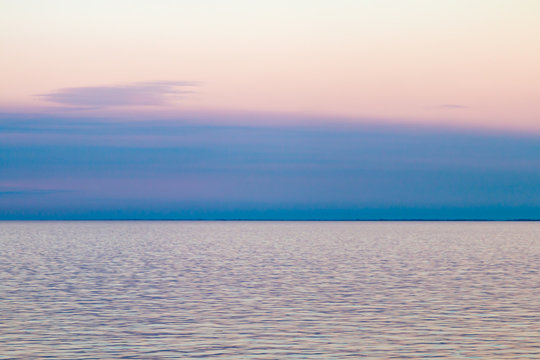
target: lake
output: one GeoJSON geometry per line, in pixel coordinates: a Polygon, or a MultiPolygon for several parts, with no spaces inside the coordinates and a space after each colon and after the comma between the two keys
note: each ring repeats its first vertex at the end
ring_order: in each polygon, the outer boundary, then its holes
{"type": "Polygon", "coordinates": [[[224,359],[388,359],[392,358],[505,359],[540,359],[540,222],[97,222],[91,222],[0,222],[0,358],[125,359],[201,358],[224,359]]]}

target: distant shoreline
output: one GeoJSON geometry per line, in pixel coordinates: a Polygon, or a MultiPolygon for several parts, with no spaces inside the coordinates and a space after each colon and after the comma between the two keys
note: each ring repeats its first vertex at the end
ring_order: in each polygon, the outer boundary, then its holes
{"type": "Polygon", "coordinates": [[[110,219],[106,218],[98,219],[89,219],[82,218],[78,219],[0,219],[0,222],[101,222],[175,222],[540,222],[540,219],[266,219],[262,218],[260,219],[212,219],[147,219],[143,218],[123,219],[110,219]]]}

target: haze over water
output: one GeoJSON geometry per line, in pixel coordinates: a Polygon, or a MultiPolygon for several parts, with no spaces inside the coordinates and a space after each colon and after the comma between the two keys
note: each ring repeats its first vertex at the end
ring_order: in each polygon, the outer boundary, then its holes
{"type": "Polygon", "coordinates": [[[536,359],[540,357],[540,222],[214,222],[0,222],[0,358],[111,358],[322,359],[361,358],[536,359]]]}

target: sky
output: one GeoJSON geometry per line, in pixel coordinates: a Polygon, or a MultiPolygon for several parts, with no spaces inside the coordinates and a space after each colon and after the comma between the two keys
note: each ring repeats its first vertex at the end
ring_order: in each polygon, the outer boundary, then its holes
{"type": "Polygon", "coordinates": [[[96,0],[87,2],[60,0],[0,0],[0,219],[482,219],[540,219],[540,0],[501,1],[353,0],[239,1],[96,0]]]}

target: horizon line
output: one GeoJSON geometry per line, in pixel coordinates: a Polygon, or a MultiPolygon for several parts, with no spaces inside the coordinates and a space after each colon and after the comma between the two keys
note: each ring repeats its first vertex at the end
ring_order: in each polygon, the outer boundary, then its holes
{"type": "Polygon", "coordinates": [[[450,219],[438,218],[434,219],[414,218],[382,219],[384,218],[362,219],[277,219],[259,218],[255,219],[237,218],[233,219],[215,218],[198,218],[188,219],[165,218],[161,219],[139,218],[128,218],[124,219],[112,218],[96,218],[92,219],[86,218],[69,218],[47,219],[0,219],[0,222],[21,222],[26,221],[36,222],[71,221],[105,221],[112,222],[145,221],[154,222],[159,221],[196,222],[244,222],[248,221],[255,222],[340,222],[540,222],[540,218],[494,219],[483,218],[473,219],[464,218],[450,219]]]}

